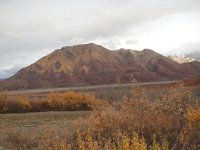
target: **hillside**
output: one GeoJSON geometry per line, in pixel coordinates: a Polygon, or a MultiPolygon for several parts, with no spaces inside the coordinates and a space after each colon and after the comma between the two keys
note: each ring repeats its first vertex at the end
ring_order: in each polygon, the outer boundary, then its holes
{"type": "Polygon", "coordinates": [[[71,86],[90,85],[104,84],[121,83],[140,82],[157,81],[174,80],[181,79],[189,77],[194,77],[200,75],[200,65],[198,62],[186,64],[180,64],[151,50],[147,49],[140,51],[133,50],[127,49],[121,49],[113,51],[107,49],[99,45],[96,45],[91,43],[91,44],[78,45],[72,46],[67,46],[60,49],[56,50],[52,53],[42,58],[33,64],[27,67],[22,69],[12,77],[7,79],[0,82],[0,89],[19,89],[42,88],[71,86]]]}

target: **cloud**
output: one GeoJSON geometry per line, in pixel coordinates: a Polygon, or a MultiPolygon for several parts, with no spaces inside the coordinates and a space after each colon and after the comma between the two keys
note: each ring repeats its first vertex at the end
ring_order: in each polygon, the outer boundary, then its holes
{"type": "Polygon", "coordinates": [[[126,44],[132,44],[130,45],[138,44],[138,40],[133,38],[129,38],[131,39],[127,39],[126,44]]]}
{"type": "Polygon", "coordinates": [[[4,67],[0,68],[0,77],[2,78],[6,78],[13,75],[14,74],[19,70],[21,69],[21,66],[9,66],[5,68],[4,67]]]}
{"type": "Polygon", "coordinates": [[[186,43],[181,45],[177,48],[176,52],[169,52],[167,53],[172,53],[178,55],[189,55],[193,53],[193,52],[197,52],[200,53],[200,41],[196,42],[194,42],[186,43]]]}
{"type": "MultiPolygon", "coordinates": [[[[68,45],[70,45],[95,42],[111,49],[117,49],[121,47],[127,48],[138,49],[147,48],[145,47],[153,48],[162,53],[165,49],[174,47],[177,41],[169,41],[173,44],[166,43],[170,38],[157,42],[155,41],[162,38],[159,37],[171,32],[167,30],[173,30],[175,26],[181,26],[187,22],[193,22],[188,27],[200,26],[200,22],[195,20],[200,17],[200,1],[198,0],[144,0],[103,0],[99,1],[95,0],[73,0],[75,1],[67,0],[16,0],[0,0],[0,69],[11,65],[24,67],[32,63],[41,57],[49,53],[58,48],[68,45]],[[178,18],[184,18],[177,23],[173,17],[178,15],[178,18]],[[174,26],[169,28],[172,23],[174,26]]],[[[179,33],[186,29],[183,26],[179,33]]],[[[200,31],[199,30],[195,33],[200,35],[200,31]]],[[[200,40],[200,38],[196,36],[196,40],[200,40]]],[[[178,36],[171,35],[177,38],[178,36]]],[[[179,45],[184,44],[180,42],[179,45]]]]}

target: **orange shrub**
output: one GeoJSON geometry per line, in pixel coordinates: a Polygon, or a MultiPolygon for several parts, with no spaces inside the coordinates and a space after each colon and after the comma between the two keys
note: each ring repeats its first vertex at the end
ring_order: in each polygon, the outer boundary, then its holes
{"type": "Polygon", "coordinates": [[[13,112],[11,113],[20,112],[29,112],[31,107],[30,100],[26,97],[21,96],[17,96],[15,97],[11,100],[8,101],[8,112],[13,112]]]}
{"type": "Polygon", "coordinates": [[[0,92],[0,113],[2,113],[6,112],[8,108],[7,107],[7,94],[4,92],[0,92]]]}
{"type": "Polygon", "coordinates": [[[92,95],[85,93],[76,93],[72,91],[68,92],[62,93],[51,93],[47,98],[48,104],[49,102],[49,107],[50,107],[56,110],[92,110],[93,106],[94,108],[96,104],[100,104],[101,103],[100,100],[95,99],[92,95]]]}
{"type": "Polygon", "coordinates": [[[58,93],[51,93],[47,95],[47,96],[40,100],[35,100],[30,98],[26,96],[10,96],[8,101],[8,96],[4,93],[0,93],[0,113],[17,113],[30,112],[51,111],[64,111],[85,110],[91,110],[95,107],[97,106],[104,105],[105,101],[96,99],[92,95],[85,93],[78,93],[71,91],[72,92],[58,93]]]}
{"type": "Polygon", "coordinates": [[[199,139],[200,135],[198,125],[199,127],[199,102],[195,100],[191,97],[190,93],[187,89],[180,87],[182,88],[173,88],[169,90],[161,91],[163,93],[158,93],[158,97],[152,96],[150,91],[146,91],[140,88],[134,89],[133,97],[131,98],[124,97],[120,103],[116,105],[106,105],[102,109],[97,109],[92,113],[90,118],[86,121],[82,120],[82,122],[78,121],[76,124],[80,132],[84,134],[89,133],[92,137],[94,139],[99,135],[107,141],[112,137],[116,137],[119,130],[124,136],[125,134],[127,139],[131,139],[132,133],[136,132],[140,137],[144,137],[148,148],[155,149],[166,149],[175,147],[175,149],[180,149],[184,148],[193,149],[197,149],[200,141],[195,139],[199,139]]]}

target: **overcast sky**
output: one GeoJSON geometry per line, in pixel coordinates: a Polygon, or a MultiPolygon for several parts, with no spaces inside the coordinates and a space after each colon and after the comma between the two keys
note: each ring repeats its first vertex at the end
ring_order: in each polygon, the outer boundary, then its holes
{"type": "Polygon", "coordinates": [[[49,53],[58,48],[70,45],[95,42],[93,43],[100,44],[110,49],[127,48],[141,50],[145,48],[149,48],[166,55],[171,54],[180,54],[183,52],[200,51],[200,0],[0,0],[0,77],[8,77],[12,75],[18,70],[34,62],[41,57],[49,53]]]}

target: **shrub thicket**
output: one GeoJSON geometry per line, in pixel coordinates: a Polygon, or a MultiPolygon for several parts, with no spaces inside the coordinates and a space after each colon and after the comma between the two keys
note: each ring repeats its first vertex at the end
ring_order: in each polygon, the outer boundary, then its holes
{"type": "MultiPolygon", "coordinates": [[[[161,93],[157,93],[159,96],[155,98],[148,92],[143,89],[137,88],[133,88],[132,93],[132,98],[127,98],[125,95],[120,102],[116,104],[110,104],[106,103],[99,105],[98,103],[88,119],[80,119],[73,124],[74,131],[70,130],[70,131],[63,129],[51,129],[46,128],[42,134],[38,136],[36,144],[38,149],[50,149],[52,150],[61,149],[98,150],[106,149],[109,150],[113,149],[126,150],[144,150],[148,149],[153,150],[166,150],[171,149],[175,150],[184,149],[190,149],[195,150],[200,149],[200,103],[192,98],[190,93],[187,89],[181,88],[168,90],[161,93]]],[[[66,105],[71,108],[76,109],[75,105],[71,106],[71,103],[67,104],[54,101],[56,97],[50,95],[49,102],[47,104],[52,106],[57,109],[62,108],[66,105]]],[[[79,95],[74,96],[75,93],[67,93],[64,95],[71,100],[75,98],[76,105],[80,105],[78,99],[86,99],[79,95]]],[[[23,147],[25,146],[28,150],[28,143],[24,145],[23,141],[23,147]]],[[[82,106],[78,108],[84,108],[82,106]]],[[[20,145],[18,145],[18,146],[20,150],[20,145]]]]}
{"type": "Polygon", "coordinates": [[[91,110],[96,106],[103,104],[105,102],[96,99],[91,95],[87,93],[78,93],[71,91],[70,92],[60,93],[52,93],[40,100],[34,100],[29,98],[25,96],[16,96],[9,98],[5,92],[1,93],[0,94],[0,113],[17,113],[32,112],[51,111],[66,111],[85,110],[91,110]]]}

